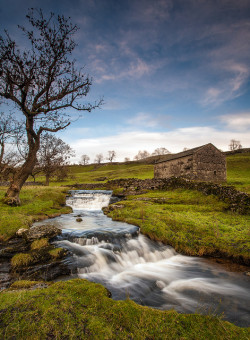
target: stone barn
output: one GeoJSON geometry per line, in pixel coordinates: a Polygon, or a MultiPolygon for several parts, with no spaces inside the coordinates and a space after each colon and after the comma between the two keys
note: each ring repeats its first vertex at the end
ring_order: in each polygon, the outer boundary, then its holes
{"type": "Polygon", "coordinates": [[[155,164],[154,171],[154,178],[166,178],[174,176],[181,177],[193,180],[203,181],[222,182],[226,182],[226,159],[224,154],[213,145],[210,143],[205,145],[172,155],[168,155],[166,159],[159,162],[155,164]]]}

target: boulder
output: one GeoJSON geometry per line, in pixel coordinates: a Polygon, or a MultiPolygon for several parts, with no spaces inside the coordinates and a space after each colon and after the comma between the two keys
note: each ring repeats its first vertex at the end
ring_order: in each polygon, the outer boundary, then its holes
{"type": "Polygon", "coordinates": [[[17,235],[19,235],[23,238],[28,242],[31,242],[37,239],[43,238],[47,238],[49,239],[53,238],[62,233],[61,229],[58,228],[53,225],[48,225],[50,224],[46,225],[40,225],[31,227],[29,230],[21,230],[20,232],[20,228],[17,232],[17,235]]]}

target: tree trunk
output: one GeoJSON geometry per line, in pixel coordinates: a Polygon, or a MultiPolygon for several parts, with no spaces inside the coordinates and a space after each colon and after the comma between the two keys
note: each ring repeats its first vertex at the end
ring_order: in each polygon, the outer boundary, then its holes
{"type": "Polygon", "coordinates": [[[50,178],[49,174],[46,174],[45,176],[46,180],[45,185],[48,186],[49,186],[49,178],[50,178]]]}
{"type": "Polygon", "coordinates": [[[11,182],[10,186],[7,191],[5,195],[5,203],[12,206],[19,206],[21,202],[20,201],[19,194],[22,187],[28,178],[31,174],[37,161],[36,156],[38,149],[39,149],[40,139],[39,137],[35,139],[28,135],[29,146],[29,150],[27,158],[21,167],[15,173],[11,182]]]}

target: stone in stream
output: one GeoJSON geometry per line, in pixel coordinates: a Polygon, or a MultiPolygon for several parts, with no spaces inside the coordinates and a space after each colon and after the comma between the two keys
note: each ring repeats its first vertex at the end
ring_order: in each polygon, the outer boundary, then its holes
{"type": "Polygon", "coordinates": [[[50,224],[46,225],[42,225],[34,226],[29,229],[26,229],[22,228],[17,231],[16,235],[26,240],[26,242],[31,242],[37,239],[43,238],[45,237],[50,239],[55,237],[61,234],[61,229],[58,228],[53,225],[48,225],[50,224]]]}

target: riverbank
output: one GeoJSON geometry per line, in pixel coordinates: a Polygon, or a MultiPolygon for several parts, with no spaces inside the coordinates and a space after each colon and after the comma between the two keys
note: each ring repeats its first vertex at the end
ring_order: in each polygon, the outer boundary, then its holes
{"type": "Polygon", "coordinates": [[[206,196],[201,193],[194,190],[176,189],[175,190],[159,191],[148,191],[143,194],[126,196],[125,200],[111,205],[103,211],[112,219],[125,222],[139,226],[143,234],[147,235],[150,239],[160,241],[173,247],[177,251],[187,255],[200,256],[208,256],[218,258],[224,258],[236,263],[246,265],[250,265],[250,257],[249,253],[250,245],[249,235],[250,215],[241,215],[227,210],[228,204],[218,200],[218,198],[212,195],[206,196]]]}
{"type": "Polygon", "coordinates": [[[27,228],[31,227],[32,223],[36,221],[54,217],[71,212],[72,211],[70,207],[65,206],[65,198],[67,194],[67,189],[60,187],[28,186],[23,188],[20,194],[22,205],[18,207],[11,207],[3,203],[4,195],[8,187],[0,187],[0,241],[4,242],[13,237],[17,230],[21,228],[27,228]]]}
{"type": "Polygon", "coordinates": [[[241,328],[224,321],[220,317],[212,315],[203,316],[198,314],[180,314],[174,311],[162,311],[138,305],[129,299],[122,301],[115,301],[110,298],[110,294],[103,286],[83,280],[77,279],[65,282],[58,282],[44,289],[7,291],[1,293],[0,306],[1,312],[0,317],[1,323],[0,336],[4,339],[53,339],[81,339],[85,338],[94,339],[193,339],[217,339],[248,339],[250,335],[250,329],[241,328]]]}
{"type": "MultiPolygon", "coordinates": [[[[35,283],[19,281],[9,290],[0,293],[0,307],[1,337],[7,339],[15,337],[19,339],[26,339],[29,333],[29,338],[42,339],[50,337],[59,339],[68,337],[74,339],[83,337],[97,339],[107,338],[116,339],[138,338],[143,339],[149,338],[162,339],[167,334],[169,339],[191,338],[196,339],[247,339],[250,334],[250,329],[240,328],[223,320],[221,315],[216,315],[216,311],[210,311],[208,315],[192,314],[180,314],[174,311],[160,311],[150,308],[140,306],[128,299],[124,301],[113,301],[106,289],[99,285],[82,280],[73,280],[66,282],[61,282],[50,285],[39,282],[35,283]],[[48,288],[30,290],[35,285],[48,288]]],[[[46,216],[43,210],[45,206],[47,213],[59,214],[64,207],[65,193],[61,187],[53,197],[51,188],[42,188],[38,187],[24,193],[22,211],[23,216],[29,221],[46,216]],[[34,208],[32,216],[32,201],[37,197],[42,201],[34,208]]],[[[15,223],[18,219],[16,213],[20,216],[20,211],[15,208],[11,208],[9,215],[15,223]]],[[[129,197],[125,204],[139,198],[136,203],[147,202],[139,196],[129,197]]],[[[146,217],[144,210],[140,211],[141,216],[144,221],[146,217]]],[[[19,229],[20,225],[13,225],[13,229],[19,229]]],[[[115,205],[123,206],[124,202],[120,202],[115,205]]],[[[162,205],[161,198],[157,204],[162,205]]],[[[117,211],[123,211],[121,206],[117,211]]],[[[156,214],[155,219],[159,218],[156,214]]]]}

